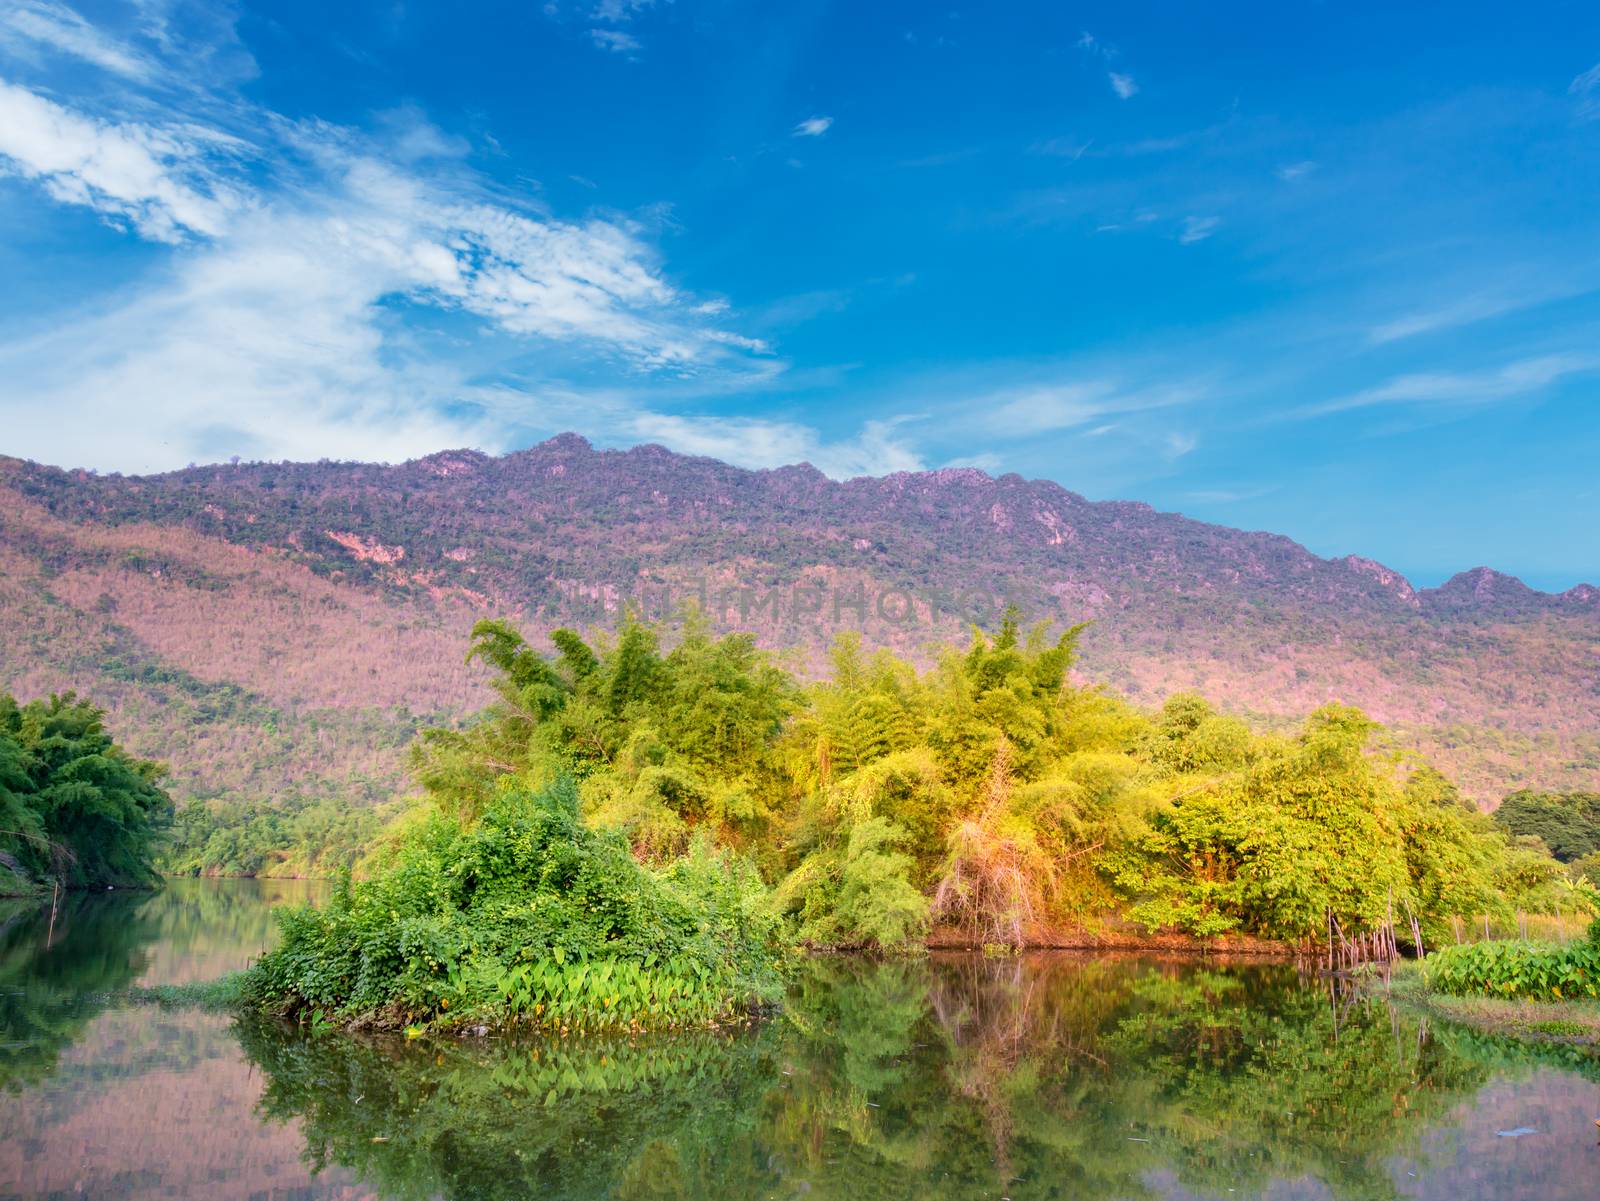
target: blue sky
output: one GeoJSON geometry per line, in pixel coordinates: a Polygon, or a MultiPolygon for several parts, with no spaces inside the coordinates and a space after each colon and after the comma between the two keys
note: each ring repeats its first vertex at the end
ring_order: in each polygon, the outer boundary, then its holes
{"type": "Polygon", "coordinates": [[[55,0],[0,0],[0,453],[129,473],[224,459],[406,458],[461,444],[502,452],[572,428],[604,446],[653,441],[759,468],[807,459],[835,477],[962,464],[1053,479],[1094,499],[1130,498],[1229,525],[1284,532],[1322,554],[1362,553],[1429,585],[1482,562],[1554,591],[1600,577],[1600,5],[1587,4],[931,5],[628,0],[508,4],[194,5],[165,0],[70,7],[55,0]]]}

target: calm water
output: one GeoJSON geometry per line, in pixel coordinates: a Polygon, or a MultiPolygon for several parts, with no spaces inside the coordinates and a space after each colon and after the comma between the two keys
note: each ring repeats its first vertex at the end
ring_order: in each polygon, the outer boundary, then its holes
{"type": "Polygon", "coordinates": [[[128,988],[207,979],[244,963],[272,939],[271,906],[315,896],[305,884],[180,881],[160,895],[75,897],[49,930],[48,913],[0,911],[0,1197],[473,1198],[847,1198],[1430,1198],[1453,1201],[1600,1197],[1600,1068],[1570,1053],[1538,1055],[1370,1003],[1337,999],[1290,968],[1057,956],[880,964],[824,960],[795,985],[786,1017],[731,1036],[702,1035],[591,1045],[449,1041],[426,1045],[317,1036],[129,999],[128,988]]]}

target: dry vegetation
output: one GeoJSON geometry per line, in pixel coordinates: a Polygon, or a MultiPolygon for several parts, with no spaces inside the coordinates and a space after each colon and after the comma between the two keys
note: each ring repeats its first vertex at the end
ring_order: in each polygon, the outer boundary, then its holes
{"type": "Polygon", "coordinates": [[[602,453],[569,435],[502,459],[454,451],[396,467],[327,463],[206,467],[150,478],[97,477],[0,459],[0,681],[22,698],[72,686],[103,701],[132,749],[175,764],[180,794],[347,789],[376,798],[400,782],[398,748],[419,720],[457,720],[483,704],[482,673],[460,661],[467,630],[478,616],[510,617],[533,637],[554,625],[612,625],[628,598],[671,584],[679,596],[704,589],[725,625],[753,631],[765,646],[794,647],[794,666],[813,671],[839,629],[860,626],[866,642],[916,656],[926,644],[963,636],[963,617],[928,613],[927,593],[973,591],[1019,602],[1030,618],[1094,622],[1083,640],[1081,672],[1148,706],[1177,691],[1196,691],[1268,728],[1285,728],[1328,700],[1360,705],[1487,804],[1515,788],[1593,788],[1600,774],[1596,644],[1600,644],[1600,593],[1583,587],[1553,598],[1481,569],[1419,594],[1374,563],[1319,559],[1286,539],[1213,527],[1126,502],[1091,503],[1052,484],[957,470],[836,483],[805,467],[753,473],[652,448],[602,453]],[[922,599],[909,622],[825,606],[821,618],[758,606],[772,589],[790,597],[795,584],[820,585],[833,596],[900,588],[922,599]]]}

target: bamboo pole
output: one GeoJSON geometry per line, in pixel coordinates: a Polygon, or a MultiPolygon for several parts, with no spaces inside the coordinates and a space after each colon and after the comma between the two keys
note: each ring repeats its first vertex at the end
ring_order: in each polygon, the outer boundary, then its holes
{"type": "Polygon", "coordinates": [[[50,949],[53,943],[53,930],[57,919],[60,883],[58,877],[53,882],[51,915],[47,935],[46,950],[50,949]]]}

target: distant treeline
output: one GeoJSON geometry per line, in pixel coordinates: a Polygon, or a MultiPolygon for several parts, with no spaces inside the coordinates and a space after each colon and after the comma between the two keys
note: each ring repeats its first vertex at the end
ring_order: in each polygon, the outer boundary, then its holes
{"type": "Polygon", "coordinates": [[[195,800],[179,809],[160,862],[163,872],[169,875],[331,879],[348,870],[375,845],[390,809],[353,804],[346,800],[292,795],[267,802],[225,799],[195,800]]]}
{"type": "Polygon", "coordinates": [[[1544,792],[1521,790],[1507,796],[1495,812],[1495,823],[1518,840],[1534,840],[1527,844],[1546,849],[1558,860],[1572,865],[1592,883],[1600,885],[1600,792],[1544,792]]]}
{"type": "Polygon", "coordinates": [[[139,886],[156,881],[153,861],[173,806],[159,782],[165,774],[164,765],[132,757],[116,744],[104,727],[102,711],[69,693],[20,705],[10,694],[0,694],[0,894],[25,894],[53,880],[67,887],[139,886]]]}

